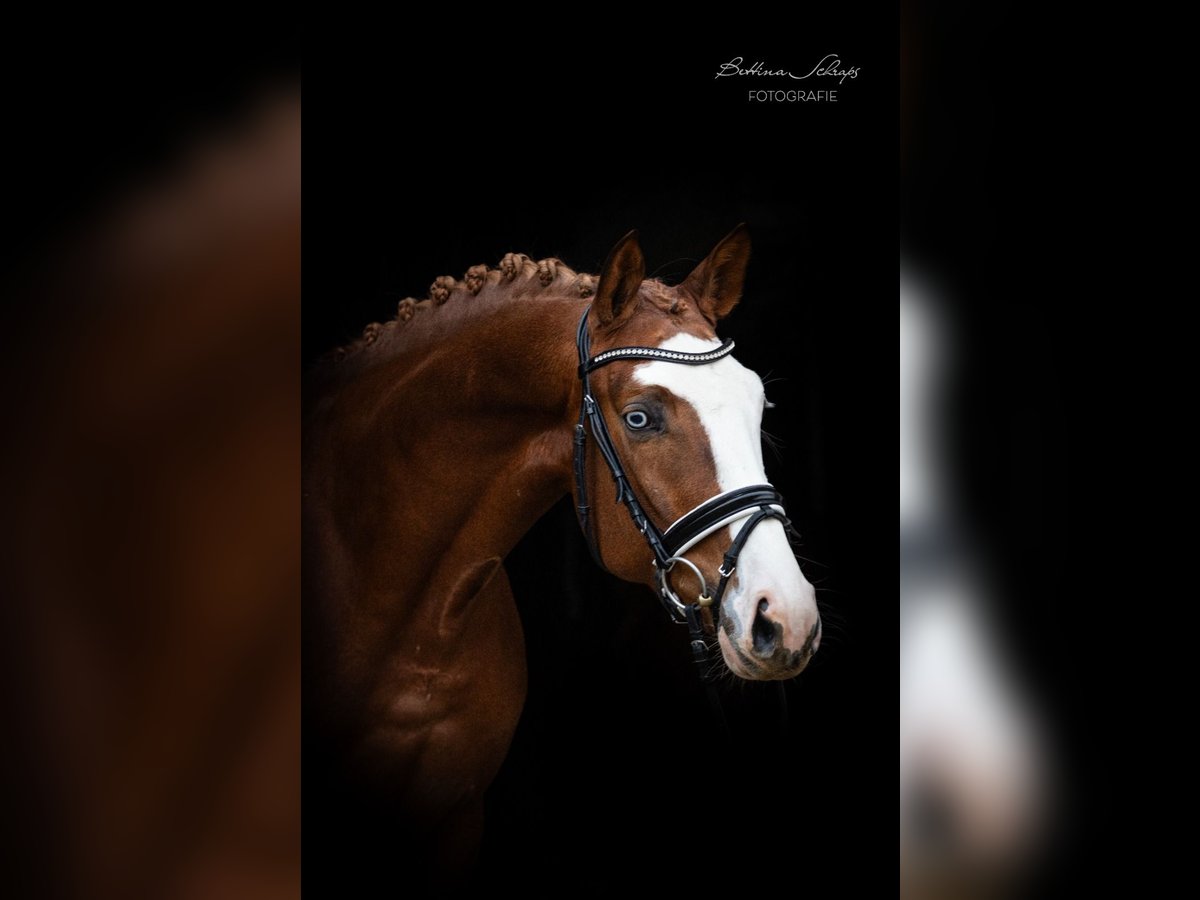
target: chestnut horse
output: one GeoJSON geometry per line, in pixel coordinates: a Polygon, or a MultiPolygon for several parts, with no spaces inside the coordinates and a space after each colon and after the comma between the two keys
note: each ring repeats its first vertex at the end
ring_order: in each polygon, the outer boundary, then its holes
{"type": "MultiPolygon", "coordinates": [[[[760,379],[730,356],[714,330],[740,299],[750,246],[745,227],[739,226],[677,287],[646,279],[644,259],[633,232],[612,249],[598,278],[570,271],[562,262],[508,254],[498,270],[476,265],[461,280],[439,277],[425,301],[402,300],[395,321],[368,326],[362,338],[316,369],[305,422],[304,507],[309,682],[305,695],[336,739],[343,765],[429,843],[431,864],[444,870],[466,870],[481,836],[483,795],[505,757],[525,699],[526,666],[521,625],[502,561],[534,522],[567,493],[590,497],[588,530],[602,565],[623,579],[659,588],[646,541],[621,504],[612,502],[613,476],[596,448],[582,455],[578,490],[572,461],[583,395],[576,338],[581,321],[594,359],[610,348],[660,348],[673,353],[616,360],[590,372],[590,391],[633,494],[655,529],[663,529],[710,499],[765,482],[759,431],[765,400],[760,379]]],[[[745,538],[735,569],[714,608],[720,654],[733,674],[752,680],[788,679],[804,668],[820,641],[815,593],[796,563],[780,517],[763,506],[766,516],[745,538]]],[[[696,575],[715,586],[726,554],[750,512],[736,511],[684,552],[686,562],[666,578],[673,595],[705,595],[696,575]]]]}

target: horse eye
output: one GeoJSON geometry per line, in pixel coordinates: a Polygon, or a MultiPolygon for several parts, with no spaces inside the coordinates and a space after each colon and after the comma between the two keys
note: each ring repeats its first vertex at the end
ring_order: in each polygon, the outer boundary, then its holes
{"type": "Polygon", "coordinates": [[[624,414],[624,421],[629,428],[635,430],[640,430],[648,426],[650,422],[649,416],[643,410],[634,410],[624,414]]]}

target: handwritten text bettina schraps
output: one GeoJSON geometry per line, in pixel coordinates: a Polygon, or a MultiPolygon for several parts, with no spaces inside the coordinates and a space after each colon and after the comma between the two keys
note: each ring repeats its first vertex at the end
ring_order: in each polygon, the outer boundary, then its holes
{"type": "Polygon", "coordinates": [[[848,78],[852,80],[858,76],[861,67],[845,67],[837,54],[828,54],[806,73],[798,75],[783,69],[771,69],[764,63],[760,61],[745,66],[744,58],[740,56],[720,65],[716,73],[715,78],[737,76],[765,76],[786,77],[796,80],[803,80],[812,77],[839,77],[839,85],[848,78]]]}

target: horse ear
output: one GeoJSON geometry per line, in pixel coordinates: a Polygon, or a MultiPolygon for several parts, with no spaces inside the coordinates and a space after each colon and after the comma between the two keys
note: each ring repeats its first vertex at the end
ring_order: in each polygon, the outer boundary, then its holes
{"type": "Polygon", "coordinates": [[[614,246],[603,264],[593,306],[601,325],[607,326],[629,314],[636,305],[634,301],[645,275],[645,261],[637,239],[637,230],[632,230],[614,246]]]}
{"type": "Polygon", "coordinates": [[[751,247],[747,227],[743,222],[718,243],[705,260],[700,263],[684,281],[683,286],[694,298],[701,311],[714,323],[728,315],[740,300],[751,247]]]}

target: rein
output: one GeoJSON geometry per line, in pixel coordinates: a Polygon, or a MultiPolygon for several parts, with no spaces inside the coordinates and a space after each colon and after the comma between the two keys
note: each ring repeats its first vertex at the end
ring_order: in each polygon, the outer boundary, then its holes
{"type": "Polygon", "coordinates": [[[662,604],[674,622],[688,625],[693,659],[704,681],[712,678],[707,636],[715,635],[721,600],[737,565],[738,558],[754,528],[771,517],[780,520],[786,529],[790,527],[780,494],[769,484],[750,485],[729,490],[706,500],[661,531],[648,516],[633,491],[591,387],[589,374],[602,367],[623,360],[654,360],[686,365],[706,365],[728,356],[735,347],[731,339],[709,352],[690,353],[649,347],[625,346],[590,355],[590,336],[587,323],[590,306],[580,319],[577,333],[578,375],[582,382],[583,396],[574,438],[574,471],[577,495],[577,517],[593,557],[601,568],[606,568],[594,533],[586,482],[587,439],[589,431],[616,484],[616,501],[623,504],[651,551],[662,604]],[[741,519],[746,520],[730,546],[719,569],[719,580],[713,593],[698,566],[682,555],[708,536],[741,519]],[[697,576],[701,587],[695,602],[683,602],[671,587],[668,575],[677,564],[683,564],[697,576]],[[707,623],[703,611],[709,610],[707,623]]]}

